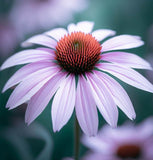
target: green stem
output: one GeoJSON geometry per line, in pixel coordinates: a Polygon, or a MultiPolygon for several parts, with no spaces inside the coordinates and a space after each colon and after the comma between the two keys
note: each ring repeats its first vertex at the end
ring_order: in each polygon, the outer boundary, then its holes
{"type": "Polygon", "coordinates": [[[80,142],[80,129],[78,121],[76,117],[75,118],[75,134],[74,147],[74,160],[79,160],[79,156],[80,142]]]}

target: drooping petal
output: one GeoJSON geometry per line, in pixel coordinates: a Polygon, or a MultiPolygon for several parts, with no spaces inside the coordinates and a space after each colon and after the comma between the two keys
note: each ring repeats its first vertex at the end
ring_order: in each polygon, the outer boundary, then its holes
{"type": "MultiPolygon", "coordinates": [[[[7,82],[4,87],[2,92],[4,92],[11,87],[15,86],[17,84],[22,81],[28,76],[31,74],[32,74],[37,71],[44,68],[53,66],[54,67],[53,63],[51,62],[34,62],[36,63],[31,63],[23,67],[16,72],[7,82]]],[[[58,68],[56,65],[55,68],[56,66],[58,70],[58,68]]]]}
{"type": "Polygon", "coordinates": [[[77,118],[80,125],[80,126],[84,132],[86,134],[90,136],[95,136],[97,134],[98,126],[98,117],[96,105],[93,98],[89,87],[87,83],[87,82],[84,77],[80,76],[78,81],[76,97],[76,101],[75,105],[76,113],[77,118]]]}
{"type": "Polygon", "coordinates": [[[127,66],[132,68],[145,69],[152,69],[151,65],[145,60],[140,57],[136,55],[131,53],[121,52],[108,52],[110,53],[102,54],[101,56],[101,60],[107,61],[115,63],[119,64],[117,65],[122,65],[127,66]]]}
{"type": "Polygon", "coordinates": [[[42,45],[47,47],[54,48],[56,47],[57,43],[54,39],[51,38],[41,34],[42,35],[37,35],[32,37],[28,39],[22,43],[22,47],[28,47],[33,45],[34,44],[42,45]]]}
{"type": "Polygon", "coordinates": [[[96,74],[106,86],[113,98],[117,106],[131,119],[135,119],[136,115],[132,104],[130,99],[128,95],[121,85],[115,80],[106,74],[101,72],[95,71],[94,74],[96,74]]]}
{"type": "Polygon", "coordinates": [[[45,32],[45,34],[52,37],[58,41],[63,37],[69,33],[63,28],[55,28],[57,29],[53,29],[47,32],[45,32]]]}
{"type": "Polygon", "coordinates": [[[39,90],[30,100],[28,104],[28,105],[25,116],[25,122],[29,124],[28,125],[34,120],[38,117],[45,108],[59,87],[61,81],[65,76],[64,74],[59,72],[60,73],[58,73],[54,76],[39,90]]]}
{"type": "Polygon", "coordinates": [[[77,32],[80,31],[86,33],[91,33],[92,29],[93,29],[94,23],[92,22],[87,21],[83,21],[76,24],[77,25],[73,24],[69,24],[68,27],[68,31],[69,33],[73,32],[77,32]]]}
{"type": "Polygon", "coordinates": [[[69,75],[69,76],[61,81],[60,87],[55,95],[53,100],[51,112],[52,118],[53,128],[54,132],[58,131],[67,123],[71,116],[73,112],[75,103],[76,94],[75,77],[73,75],[69,75]]]}
{"type": "Polygon", "coordinates": [[[106,51],[117,50],[127,49],[134,48],[138,47],[143,45],[144,43],[138,36],[124,35],[119,35],[121,36],[116,36],[106,41],[102,44],[102,52],[106,51]]]}
{"type": "Polygon", "coordinates": [[[115,64],[105,63],[99,63],[97,66],[98,68],[111,74],[115,76],[120,79],[126,83],[131,85],[135,87],[149,92],[153,92],[153,85],[144,77],[139,73],[136,71],[130,68],[121,66],[115,64]]]}
{"type": "Polygon", "coordinates": [[[92,74],[87,74],[88,82],[88,83],[92,91],[92,94],[94,98],[96,104],[99,110],[103,116],[106,121],[112,126],[115,127],[117,125],[118,115],[118,111],[114,101],[108,90],[102,82],[96,75],[92,74]]]}
{"type": "Polygon", "coordinates": [[[110,36],[112,36],[116,34],[116,32],[112,30],[106,29],[97,29],[99,30],[94,30],[96,31],[92,32],[92,36],[96,38],[95,39],[98,41],[101,41],[106,38],[110,36]]]}
{"type": "Polygon", "coordinates": [[[17,53],[9,58],[2,64],[1,69],[1,70],[17,65],[29,63],[40,61],[53,59],[52,58],[52,54],[51,54],[47,52],[42,50],[33,49],[29,49],[27,50],[21,51],[17,53]]]}
{"type": "Polygon", "coordinates": [[[47,68],[43,69],[42,69],[36,72],[24,79],[24,81],[19,84],[14,90],[9,98],[9,99],[6,105],[6,108],[12,109],[18,106],[27,101],[46,83],[57,71],[50,67],[47,68]]]}

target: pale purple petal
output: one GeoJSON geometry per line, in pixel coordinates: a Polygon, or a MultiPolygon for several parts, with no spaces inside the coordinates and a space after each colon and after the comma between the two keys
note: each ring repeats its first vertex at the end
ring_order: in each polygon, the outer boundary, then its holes
{"type": "Polygon", "coordinates": [[[22,47],[28,47],[33,45],[34,44],[42,45],[47,47],[54,48],[56,47],[57,43],[54,39],[51,38],[41,34],[42,35],[37,35],[30,38],[22,43],[22,47]]]}
{"type": "MultiPolygon", "coordinates": [[[[84,145],[91,149],[92,151],[96,152],[105,153],[107,154],[110,149],[109,145],[110,145],[108,141],[106,139],[106,141],[102,139],[102,137],[100,135],[101,130],[104,131],[101,129],[95,137],[90,137],[85,135],[82,137],[82,141],[84,145]]],[[[109,128],[111,127],[107,125],[109,128]]],[[[103,134],[105,134],[104,132],[103,134]]]]}
{"type": "Polygon", "coordinates": [[[116,65],[117,64],[103,63],[99,63],[97,66],[98,68],[111,74],[115,76],[120,79],[126,83],[131,85],[135,87],[149,92],[153,92],[153,85],[144,77],[136,71],[130,68],[125,67],[116,65]]]}
{"type": "Polygon", "coordinates": [[[45,83],[55,74],[56,74],[57,70],[54,69],[50,67],[39,70],[39,71],[36,72],[24,79],[24,81],[19,84],[14,90],[9,98],[9,99],[6,105],[6,108],[12,109],[24,103],[30,99],[45,83]]]}
{"type": "Polygon", "coordinates": [[[97,134],[98,126],[98,117],[96,105],[92,96],[91,91],[89,87],[87,82],[84,77],[80,76],[79,77],[79,78],[77,86],[76,103],[75,105],[76,113],[77,118],[80,125],[80,126],[86,135],[91,136],[95,136],[97,134]]]}
{"type": "Polygon", "coordinates": [[[144,43],[138,36],[124,35],[119,35],[121,36],[117,36],[110,39],[106,41],[102,44],[102,50],[100,51],[105,52],[103,51],[119,50],[126,49],[135,48],[143,45],[144,43]]]}
{"type": "Polygon", "coordinates": [[[76,24],[77,25],[73,24],[69,24],[68,27],[68,31],[69,33],[74,32],[79,32],[80,31],[86,33],[91,33],[92,29],[93,29],[94,23],[92,22],[87,21],[83,21],[76,24]]]}
{"type": "Polygon", "coordinates": [[[54,76],[39,90],[30,100],[28,104],[28,106],[26,112],[25,118],[25,122],[29,124],[28,125],[34,120],[38,117],[45,108],[59,87],[61,81],[65,76],[64,74],[59,72],[60,73],[58,73],[54,76]]]}
{"type": "MultiPolygon", "coordinates": [[[[120,160],[120,158],[117,158],[119,157],[113,155],[113,154],[110,153],[112,151],[109,151],[109,153],[109,154],[104,153],[106,152],[86,152],[88,153],[84,155],[86,156],[83,156],[82,160],[120,160]]],[[[99,147],[100,149],[100,146],[99,147]]]]}
{"type": "Polygon", "coordinates": [[[72,23],[68,25],[67,29],[69,34],[75,31],[76,31],[76,25],[72,23]]]}
{"type": "Polygon", "coordinates": [[[128,95],[121,85],[115,80],[106,74],[101,72],[95,71],[94,74],[98,74],[97,75],[106,86],[113,98],[117,106],[131,119],[135,119],[136,115],[132,104],[130,99],[128,95]]]}
{"type": "Polygon", "coordinates": [[[34,62],[36,63],[31,63],[23,67],[16,72],[8,81],[5,85],[2,92],[4,92],[9,88],[14,86],[25,79],[25,78],[31,74],[32,74],[37,71],[44,68],[49,67],[57,67],[58,70],[58,66],[54,64],[52,63],[54,62],[34,62]]]}
{"type": "Polygon", "coordinates": [[[116,34],[116,32],[112,30],[106,29],[97,29],[99,30],[94,30],[96,31],[92,32],[92,36],[96,38],[95,39],[98,41],[101,41],[110,36],[112,36],[116,34]]]}
{"type": "Polygon", "coordinates": [[[55,50],[48,48],[39,47],[35,49],[40,50],[41,50],[49,53],[51,57],[50,56],[50,60],[51,60],[55,61],[56,57],[55,50]]]}
{"type": "Polygon", "coordinates": [[[148,118],[140,124],[138,125],[137,126],[137,130],[139,131],[142,138],[142,140],[144,140],[145,142],[146,138],[150,138],[148,137],[152,138],[149,136],[152,136],[153,130],[153,124],[152,126],[153,122],[153,117],[150,117],[148,118]]]}
{"type": "Polygon", "coordinates": [[[41,50],[34,49],[30,49],[28,50],[21,51],[17,53],[9,58],[2,64],[1,69],[1,70],[17,65],[29,63],[40,61],[53,59],[52,58],[53,55],[48,52],[41,50]]]}
{"type": "Polygon", "coordinates": [[[82,32],[87,33],[91,33],[92,30],[94,26],[94,22],[84,21],[77,23],[77,29],[82,32]]]}
{"type": "Polygon", "coordinates": [[[45,32],[45,34],[52,37],[58,41],[63,37],[69,33],[63,28],[55,28],[57,29],[53,29],[47,32],[45,32]]]}
{"type": "Polygon", "coordinates": [[[119,65],[127,66],[132,68],[145,69],[152,69],[151,65],[145,60],[140,57],[136,55],[131,53],[121,52],[111,52],[107,53],[101,55],[101,60],[108,61],[113,63],[117,63],[119,65]]]}
{"type": "Polygon", "coordinates": [[[38,50],[42,50],[47,52],[51,54],[52,54],[52,55],[54,58],[55,60],[55,51],[54,50],[49,48],[40,47],[36,49],[38,50]]]}
{"type": "Polygon", "coordinates": [[[75,103],[76,93],[75,76],[71,75],[68,76],[68,77],[61,81],[60,86],[60,87],[55,95],[53,100],[51,112],[52,118],[53,128],[54,132],[58,131],[67,123],[71,116],[73,112],[75,103]]]}
{"type": "Polygon", "coordinates": [[[87,76],[88,84],[89,84],[92,91],[92,94],[94,98],[96,104],[99,110],[103,116],[106,121],[112,126],[115,127],[117,125],[118,115],[118,111],[114,101],[108,90],[103,83],[96,75],[92,74],[87,74],[87,76]]]}

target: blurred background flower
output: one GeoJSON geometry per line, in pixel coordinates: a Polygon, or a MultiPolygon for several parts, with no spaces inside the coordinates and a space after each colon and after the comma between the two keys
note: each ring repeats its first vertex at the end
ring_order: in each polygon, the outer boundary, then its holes
{"type": "Polygon", "coordinates": [[[91,149],[92,153],[87,153],[89,154],[82,159],[85,160],[95,160],[93,159],[99,160],[103,159],[116,160],[128,159],[129,160],[135,159],[136,160],[153,160],[153,154],[152,150],[153,146],[153,118],[150,118],[145,121],[137,126],[132,123],[124,124],[121,126],[115,129],[113,129],[107,126],[105,126],[101,129],[96,137],[90,137],[84,136],[82,140],[85,145],[89,148],[91,149]]]}
{"type": "Polygon", "coordinates": [[[87,7],[87,0],[70,0],[72,1],[66,0],[15,0],[15,2],[10,12],[10,18],[20,36],[25,36],[23,35],[32,33],[33,34],[39,31],[39,30],[43,30],[48,29],[56,25],[66,24],[70,19],[71,21],[73,17],[73,13],[81,11],[87,7]]]}

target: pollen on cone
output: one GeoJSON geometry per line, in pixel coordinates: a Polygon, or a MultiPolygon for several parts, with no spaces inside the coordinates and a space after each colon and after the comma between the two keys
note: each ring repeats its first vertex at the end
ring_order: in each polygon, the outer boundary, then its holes
{"type": "Polygon", "coordinates": [[[94,66],[100,58],[101,48],[101,46],[99,42],[90,34],[86,34],[82,32],[75,32],[63,37],[58,43],[56,47],[56,58],[60,66],[63,68],[67,71],[74,73],[80,74],[93,69],[94,66]]]}

